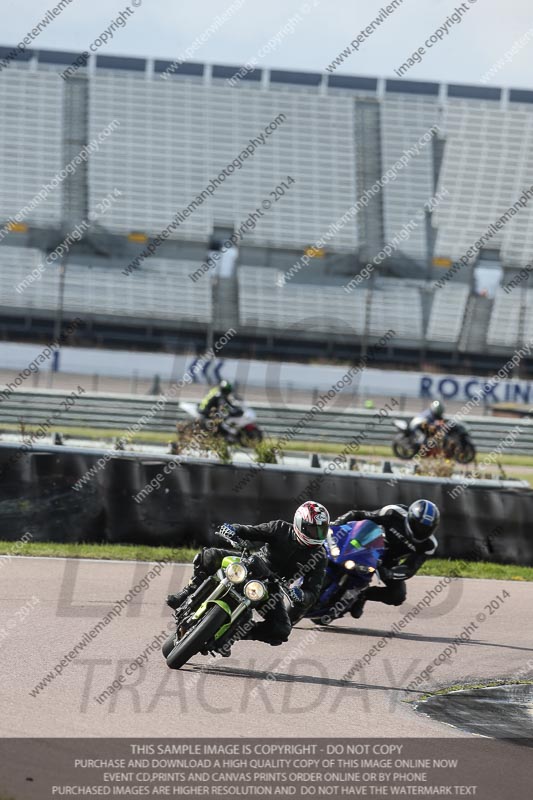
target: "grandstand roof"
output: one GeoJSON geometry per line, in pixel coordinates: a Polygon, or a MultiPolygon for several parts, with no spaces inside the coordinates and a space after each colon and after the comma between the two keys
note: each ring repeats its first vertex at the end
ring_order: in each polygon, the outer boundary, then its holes
{"type": "MultiPolygon", "coordinates": [[[[356,75],[319,73],[307,71],[284,70],[279,68],[263,69],[248,69],[243,66],[235,66],[165,60],[124,56],[100,55],[89,55],[88,68],[92,63],[96,69],[117,70],[152,73],[162,73],[172,66],[169,78],[178,79],[194,77],[229,79],[242,70],[239,79],[258,86],[276,84],[299,85],[311,90],[321,87],[375,93],[400,93],[455,97],[491,100],[499,100],[502,96],[502,88],[478,85],[452,84],[404,79],[400,80],[356,75]]],[[[75,62],[80,56],[79,52],[39,49],[29,49],[17,56],[16,62],[29,62],[33,60],[38,64],[48,65],[67,65],[75,62]]],[[[518,89],[510,89],[509,98],[511,102],[533,102],[533,91],[518,89]]],[[[14,46],[2,45],[0,49],[0,58],[6,58],[14,46]]]]}

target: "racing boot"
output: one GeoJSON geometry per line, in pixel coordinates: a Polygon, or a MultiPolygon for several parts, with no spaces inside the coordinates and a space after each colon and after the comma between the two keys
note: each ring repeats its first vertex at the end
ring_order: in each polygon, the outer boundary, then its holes
{"type": "Polygon", "coordinates": [[[353,604],[350,609],[350,614],[354,619],[358,619],[362,616],[365,604],[367,600],[365,593],[361,592],[353,604]]]}
{"type": "Polygon", "coordinates": [[[171,609],[175,610],[179,608],[194,591],[205,581],[208,576],[203,567],[202,558],[200,553],[198,553],[193,560],[194,570],[192,578],[186,586],[179,592],[175,594],[171,594],[167,596],[166,603],[171,609]]]}

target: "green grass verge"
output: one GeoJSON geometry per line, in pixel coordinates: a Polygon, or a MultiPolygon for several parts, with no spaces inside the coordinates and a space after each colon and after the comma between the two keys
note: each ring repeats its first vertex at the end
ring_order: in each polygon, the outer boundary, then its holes
{"type": "Polygon", "coordinates": [[[437,559],[429,559],[420,569],[418,573],[420,575],[483,579],[529,581],[533,581],[533,567],[529,567],[514,565],[499,564],[490,562],[466,562],[455,560],[437,559]]]}
{"type": "MultiPolygon", "coordinates": [[[[164,558],[187,563],[191,562],[198,549],[190,548],[175,548],[120,544],[95,544],[83,543],[79,544],[44,542],[29,542],[21,545],[17,542],[16,554],[27,556],[85,558],[108,560],[143,561],[156,561],[164,558]]],[[[423,565],[418,574],[438,577],[443,576],[485,579],[525,581],[533,581],[533,568],[514,565],[504,565],[486,562],[468,562],[440,559],[431,559],[423,565]]],[[[0,554],[12,554],[14,542],[0,540],[0,554]]]]}
{"type": "MultiPolygon", "coordinates": [[[[68,437],[92,440],[112,440],[125,436],[125,428],[97,428],[71,427],[59,425],[52,428],[50,432],[60,431],[68,437]]],[[[292,440],[284,445],[283,450],[287,452],[305,452],[336,455],[341,453],[347,445],[343,443],[336,443],[324,441],[292,440]]],[[[165,445],[175,437],[175,431],[171,428],[166,432],[148,431],[138,431],[132,441],[133,449],[136,443],[165,445]]],[[[390,458],[394,457],[390,446],[382,445],[362,445],[358,451],[357,456],[372,456],[390,458]]],[[[533,467],[533,457],[519,455],[503,454],[500,461],[504,465],[533,467]]],[[[2,423],[0,427],[0,432],[20,432],[20,426],[14,423],[2,423]]],[[[35,432],[40,426],[29,424],[24,427],[28,433],[35,432]]],[[[274,444],[277,439],[273,438],[269,441],[274,444]]]]}
{"type": "MultiPolygon", "coordinates": [[[[191,562],[198,549],[184,548],[156,547],[140,545],[69,543],[37,542],[29,542],[24,544],[16,543],[16,554],[26,556],[57,557],[64,557],[84,559],[93,559],[135,561],[156,561],[168,558],[174,561],[191,562]]],[[[0,541],[0,554],[8,554],[13,553],[14,542],[0,541]]]]}
{"type": "MultiPolygon", "coordinates": [[[[346,445],[341,443],[316,442],[304,441],[292,441],[283,446],[285,451],[296,451],[338,454],[344,450],[346,445]]],[[[372,446],[368,446],[362,445],[357,452],[357,456],[376,456],[390,458],[397,460],[392,451],[391,447],[378,445],[372,446]]],[[[533,467],[533,457],[521,455],[502,454],[500,462],[504,465],[533,467]]],[[[483,453],[480,453],[479,461],[483,461],[483,453]]],[[[497,471],[493,465],[492,472],[497,471]]],[[[412,462],[406,461],[406,465],[412,462]]]]}
{"type": "Polygon", "coordinates": [[[425,693],[420,697],[415,700],[409,699],[405,702],[414,703],[418,703],[430,699],[435,696],[447,695],[454,692],[478,690],[479,689],[496,688],[502,686],[525,685],[533,685],[533,681],[526,679],[510,679],[500,679],[472,684],[458,684],[431,692],[425,693]]]}
{"type": "MultiPolygon", "coordinates": [[[[334,455],[342,453],[346,449],[346,444],[323,441],[318,442],[293,440],[283,446],[283,450],[287,452],[291,452],[295,451],[334,455]]],[[[357,456],[379,456],[392,458],[393,456],[391,448],[387,446],[381,446],[377,445],[373,446],[365,445],[361,445],[357,452],[357,456]]],[[[275,442],[275,439],[271,441],[275,442]]]]}
{"type": "MultiPolygon", "coordinates": [[[[91,428],[71,426],[65,426],[58,424],[50,428],[50,434],[58,430],[67,437],[79,439],[96,440],[113,440],[119,437],[121,438],[125,436],[125,428],[91,428]]],[[[145,431],[138,431],[132,441],[133,447],[137,441],[141,445],[147,443],[165,445],[175,437],[175,430],[169,428],[169,432],[145,431]]],[[[15,433],[20,432],[20,425],[13,423],[2,423],[0,426],[0,433],[3,432],[15,433]]],[[[35,424],[25,424],[24,428],[26,432],[31,433],[39,430],[39,425],[35,424]]]]}

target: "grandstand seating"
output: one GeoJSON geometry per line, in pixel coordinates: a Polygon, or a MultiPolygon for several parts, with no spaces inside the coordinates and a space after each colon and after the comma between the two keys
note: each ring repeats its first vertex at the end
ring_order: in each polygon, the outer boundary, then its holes
{"type": "Polygon", "coordinates": [[[422,305],[420,291],[420,283],[391,279],[384,279],[372,291],[368,332],[372,335],[379,336],[390,329],[394,330],[396,338],[400,339],[420,341],[423,335],[422,312],[422,305]]]}
{"type": "Polygon", "coordinates": [[[240,321],[242,325],[263,329],[274,328],[278,329],[309,330],[326,333],[332,332],[359,335],[382,336],[384,332],[393,329],[397,337],[412,340],[420,339],[422,335],[422,309],[419,289],[398,280],[384,280],[378,289],[358,288],[347,294],[341,286],[290,282],[279,288],[277,284],[278,273],[274,270],[242,266],[239,270],[239,305],[240,321]]]}
{"type": "MultiPolygon", "coordinates": [[[[459,259],[509,207],[516,203],[524,190],[533,184],[532,104],[513,103],[503,112],[498,102],[448,98],[442,124],[446,144],[439,184],[448,188],[451,194],[444,200],[435,216],[438,234],[436,247],[440,255],[445,255],[453,259],[459,259]]],[[[490,248],[500,249],[502,263],[507,266],[522,266],[529,258],[533,245],[532,207],[526,207],[508,221],[490,240],[490,248]]]]}
{"type": "Polygon", "coordinates": [[[515,348],[519,342],[520,320],[521,315],[520,310],[521,303],[518,293],[514,293],[506,294],[503,289],[498,289],[495,295],[493,309],[489,324],[487,335],[487,343],[491,345],[510,348],[515,348]]]}
{"type": "Polygon", "coordinates": [[[462,328],[469,295],[469,287],[464,284],[454,285],[453,283],[441,288],[435,292],[430,312],[426,334],[426,339],[430,342],[438,342],[456,344],[459,340],[462,328]]]}
{"type": "Polygon", "coordinates": [[[280,288],[277,284],[278,274],[276,270],[241,266],[238,273],[239,287],[239,317],[242,325],[262,329],[274,328],[280,330],[312,330],[324,333],[333,332],[362,334],[364,330],[365,306],[367,290],[362,290],[348,294],[339,287],[290,282],[280,288]]]}
{"type": "Polygon", "coordinates": [[[529,286],[524,295],[525,305],[525,309],[523,331],[523,342],[525,343],[533,341],[533,291],[529,286]]]}
{"type": "MultiPolygon", "coordinates": [[[[0,76],[0,175],[0,220],[7,219],[16,215],[36,197],[37,193],[57,175],[65,165],[62,159],[62,139],[63,123],[62,82],[57,79],[57,75],[43,72],[29,72],[24,69],[2,69],[0,76]]],[[[44,201],[37,200],[34,208],[21,215],[28,224],[57,224],[61,218],[61,185],[49,191],[44,201]]]]}
{"type": "MultiPolygon", "coordinates": [[[[216,223],[239,227],[265,199],[273,204],[246,235],[246,241],[278,247],[306,247],[312,243],[354,203],[355,181],[352,109],[343,98],[304,94],[288,96],[278,92],[263,92],[244,86],[237,93],[223,81],[210,87],[193,80],[162,80],[157,76],[148,82],[143,74],[109,71],[91,78],[90,138],[94,138],[114,117],[122,123],[90,161],[90,201],[96,202],[116,187],[125,193],[106,217],[105,225],[114,231],[146,230],[157,233],[169,224],[177,210],[187,207],[220,171],[231,163],[251,140],[260,136],[268,124],[282,113],[287,118],[246,161],[217,187],[215,193],[180,225],[176,237],[206,239],[216,223]],[[268,194],[290,174],[296,181],[278,202],[268,194]]],[[[356,226],[345,226],[330,240],[338,248],[353,249],[356,245],[356,226]]]]}
{"type": "MultiPolygon", "coordinates": [[[[228,316],[237,319],[243,331],[263,333],[296,331],[343,335],[347,338],[368,336],[379,338],[385,331],[394,330],[396,341],[419,347],[425,338],[427,345],[456,347],[464,330],[466,309],[470,294],[467,284],[451,284],[431,292],[423,282],[390,278],[377,280],[372,288],[366,284],[346,294],[340,283],[305,283],[297,279],[278,286],[282,274],[275,269],[239,265],[238,270],[238,309],[234,298],[228,316]],[[423,294],[429,295],[429,314],[426,328],[423,322],[423,294]]],[[[196,261],[151,258],[147,265],[128,276],[123,274],[121,264],[112,261],[109,265],[68,262],[63,306],[66,313],[144,321],[206,324],[213,316],[211,282],[206,276],[193,283],[188,276],[199,267],[196,261]]],[[[2,245],[0,249],[0,307],[4,309],[55,314],[59,300],[59,273],[57,265],[48,265],[37,280],[29,281],[30,273],[44,263],[45,254],[40,250],[2,245]]],[[[496,294],[486,337],[487,346],[512,349],[533,338],[533,290],[516,290],[508,295],[500,288],[496,294]],[[525,329],[520,333],[521,318],[525,329]]]]}
{"type": "MultiPolygon", "coordinates": [[[[80,141],[93,141],[115,119],[121,123],[80,169],[80,203],[76,208],[61,184],[21,217],[32,226],[57,231],[69,216],[88,212],[116,188],[123,191],[91,232],[91,241],[105,244],[99,252],[119,253],[123,235],[132,231],[158,234],[275,118],[279,127],[183,221],[158,253],[131,276],[122,275],[120,258],[69,259],[64,299],[64,310],[129,320],[205,323],[212,320],[211,283],[206,277],[193,283],[187,276],[198,268],[196,255],[215,231],[238,229],[258,208],[262,212],[256,226],[247,228],[239,245],[238,295],[227,292],[225,312],[250,331],[313,331],[323,334],[378,337],[391,327],[407,346],[470,353],[473,347],[512,348],[533,336],[532,293],[523,287],[507,295],[501,290],[484,306],[469,297],[467,268],[437,292],[423,284],[381,277],[381,265],[371,280],[347,294],[342,287],[347,265],[358,255],[371,262],[378,247],[395,240],[398,245],[383,266],[396,274],[431,277],[430,255],[457,261],[533,183],[533,92],[306,73],[264,69],[230,87],[228,68],[184,63],[172,76],[162,79],[163,61],[95,56],[70,84],[57,78],[67,55],[33,50],[0,71],[0,141],[0,226],[18,214],[65,165],[65,154],[80,141]],[[285,264],[330,231],[324,258],[280,288],[275,269],[249,264],[285,264]],[[368,186],[360,185],[391,168],[407,152],[410,161],[387,180],[371,202],[375,228],[366,239],[364,213],[341,219],[368,186]],[[432,216],[434,243],[420,212],[433,194],[448,191],[432,216]],[[277,201],[269,193],[290,174],[296,181],[277,201]],[[369,136],[374,143],[372,169],[359,169],[369,152],[369,136]],[[397,243],[402,228],[415,220],[417,226],[397,243]],[[439,134],[424,144],[420,140],[434,126],[439,134]],[[369,128],[363,137],[356,119],[369,128]],[[373,114],[356,114],[371,105],[373,114]]],[[[45,257],[38,249],[8,246],[0,244],[0,305],[4,308],[56,313],[59,291],[57,266],[52,266],[20,293],[15,289],[45,257]]],[[[533,250],[533,200],[492,236],[482,257],[512,270],[526,265],[533,250]]],[[[38,241],[39,231],[30,230],[29,241],[38,241]]]]}
{"type": "MultiPolygon", "coordinates": [[[[427,254],[426,229],[425,220],[416,218],[416,214],[434,194],[433,144],[429,142],[419,148],[420,152],[413,156],[407,167],[398,172],[396,178],[388,184],[383,192],[383,209],[385,240],[392,241],[397,233],[408,223],[415,222],[417,226],[401,246],[402,251],[418,262],[423,262],[427,254]]],[[[394,164],[427,133],[437,120],[435,97],[394,95],[385,97],[381,104],[382,158],[384,172],[394,164]]]]}
{"type": "MultiPolygon", "coordinates": [[[[162,259],[151,259],[149,269],[143,269],[127,276],[122,273],[120,265],[98,266],[92,267],[69,262],[65,282],[64,307],[66,312],[134,318],[199,322],[207,322],[211,316],[211,289],[209,280],[191,281],[187,275],[197,267],[196,263],[185,261],[173,262],[162,259]]],[[[0,284],[0,306],[13,309],[55,311],[59,301],[59,279],[58,266],[48,265],[39,279],[29,284],[18,293],[16,288],[27,278],[32,269],[43,263],[44,255],[41,251],[2,246],[0,250],[0,270],[3,278],[0,284]]]]}

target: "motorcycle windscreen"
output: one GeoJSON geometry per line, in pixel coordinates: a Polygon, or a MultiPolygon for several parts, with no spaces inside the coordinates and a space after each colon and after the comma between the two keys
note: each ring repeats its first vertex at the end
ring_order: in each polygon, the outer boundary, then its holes
{"type": "Polygon", "coordinates": [[[385,542],[382,528],[369,520],[357,522],[350,522],[340,526],[331,526],[331,535],[328,539],[329,550],[333,560],[343,562],[349,559],[360,565],[376,568],[384,550],[385,542]],[[339,552],[336,557],[331,551],[335,545],[339,552]]]}

